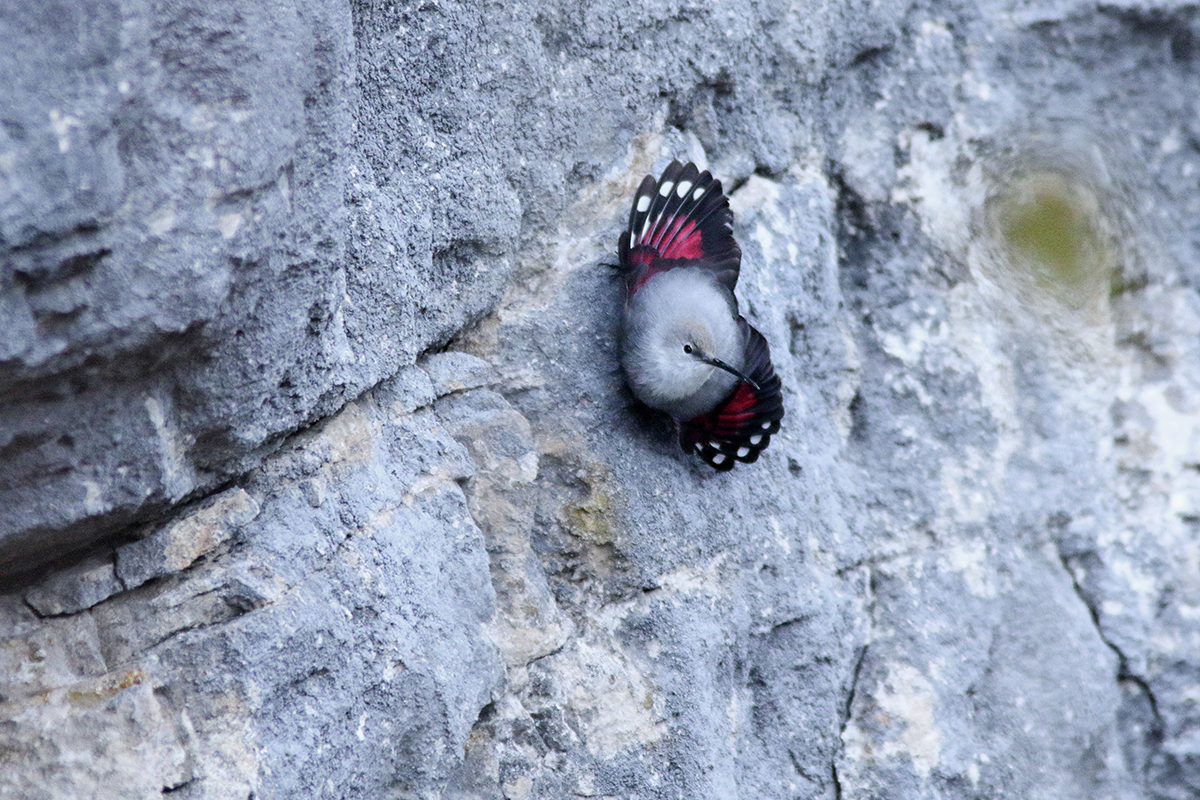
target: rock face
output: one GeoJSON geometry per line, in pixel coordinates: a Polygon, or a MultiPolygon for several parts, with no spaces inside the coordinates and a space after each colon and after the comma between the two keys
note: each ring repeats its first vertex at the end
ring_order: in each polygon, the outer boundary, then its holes
{"type": "Polygon", "coordinates": [[[373,798],[1189,798],[1200,790],[1200,344],[1200,7],[1194,4],[830,3],[624,4],[46,2],[19,0],[0,21],[0,325],[0,797],[373,798]],[[668,424],[636,408],[618,373],[613,252],[636,183],[674,157],[700,161],[726,183],[742,248],[741,309],[769,339],[785,389],[785,428],[758,463],[721,475],[679,452],[668,424]]]}

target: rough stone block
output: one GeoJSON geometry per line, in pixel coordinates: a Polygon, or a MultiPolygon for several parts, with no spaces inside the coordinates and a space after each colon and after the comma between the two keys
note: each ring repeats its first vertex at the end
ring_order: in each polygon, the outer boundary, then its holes
{"type": "Polygon", "coordinates": [[[184,784],[193,777],[192,766],[177,729],[173,711],[162,704],[154,691],[154,678],[135,667],[75,684],[20,703],[0,704],[0,751],[6,754],[4,769],[0,773],[0,795],[28,800],[52,800],[69,797],[88,797],[100,800],[159,797],[164,792],[184,784]]]}
{"type": "Polygon", "coordinates": [[[121,591],[123,587],[117,578],[111,558],[88,560],[78,565],[54,574],[50,579],[25,594],[26,601],[41,614],[48,616],[74,613],[89,608],[121,591]]]}
{"type": "Polygon", "coordinates": [[[117,552],[116,573],[127,589],[132,589],[151,579],[183,570],[230,538],[240,528],[253,520],[259,512],[259,503],[241,488],[233,488],[203,502],[200,507],[169,523],[149,537],[120,548],[117,552]]]}
{"type": "Polygon", "coordinates": [[[419,366],[428,374],[438,397],[452,393],[485,386],[494,381],[497,377],[494,367],[486,361],[470,354],[456,351],[448,351],[431,355],[422,361],[419,366]]]}

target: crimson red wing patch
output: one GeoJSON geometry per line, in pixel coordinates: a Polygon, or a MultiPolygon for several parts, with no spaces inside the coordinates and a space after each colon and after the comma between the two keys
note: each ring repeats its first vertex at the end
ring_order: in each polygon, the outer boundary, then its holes
{"type": "Polygon", "coordinates": [[[733,215],[721,185],[708,171],[700,172],[694,163],[683,164],[674,160],[657,180],[647,175],[635,195],[627,228],[619,240],[619,257],[628,295],[632,295],[654,274],[682,265],[703,267],[717,272],[717,279],[733,291],[737,281],[741,254],[732,234],[733,215]]]}
{"type": "Polygon", "coordinates": [[[746,335],[745,374],[758,385],[757,389],[750,383],[740,380],[728,398],[710,412],[681,423],[679,444],[687,452],[694,452],[717,471],[729,471],[738,462],[753,463],[770,444],[770,438],[780,430],[780,422],[784,415],[781,383],[771,364],[769,346],[764,337],[739,316],[739,323],[746,335]]]}

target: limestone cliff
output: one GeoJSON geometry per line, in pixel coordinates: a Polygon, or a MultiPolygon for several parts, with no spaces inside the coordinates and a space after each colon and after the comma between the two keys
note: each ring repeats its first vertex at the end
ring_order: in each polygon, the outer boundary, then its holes
{"type": "Polygon", "coordinates": [[[0,612],[0,798],[192,798],[1189,798],[1200,793],[1200,9],[1188,2],[622,2],[561,3],[17,0],[0,19],[0,612]],[[737,218],[743,311],[770,341],[788,406],[783,430],[758,463],[720,475],[679,451],[668,425],[636,408],[617,370],[614,250],[635,185],[674,157],[696,160],[724,181],[737,218]]]}

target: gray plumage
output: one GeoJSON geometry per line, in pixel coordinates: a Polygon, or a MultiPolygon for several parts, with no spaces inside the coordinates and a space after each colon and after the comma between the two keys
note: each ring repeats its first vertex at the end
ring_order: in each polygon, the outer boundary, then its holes
{"type": "Polygon", "coordinates": [[[684,421],[710,411],[729,395],[738,379],[732,374],[700,359],[707,358],[718,359],[736,370],[742,370],[744,341],[736,321],[736,307],[732,294],[702,269],[678,268],[655,277],[630,299],[624,316],[623,335],[624,368],[632,391],[646,405],[684,421]]]}

